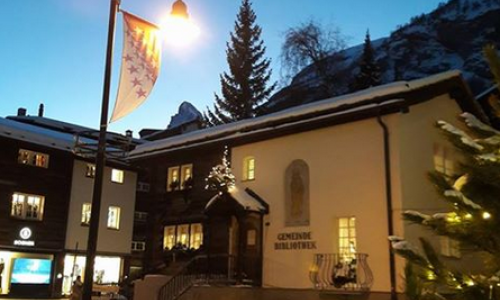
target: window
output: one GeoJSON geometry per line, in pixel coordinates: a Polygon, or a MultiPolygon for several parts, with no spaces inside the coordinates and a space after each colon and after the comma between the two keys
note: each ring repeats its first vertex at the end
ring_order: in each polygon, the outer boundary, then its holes
{"type": "Polygon", "coordinates": [[[167,189],[167,191],[171,191],[178,190],[180,185],[180,180],[179,175],[180,177],[179,171],[179,167],[172,167],[168,169],[167,189]]]}
{"type": "Polygon", "coordinates": [[[26,194],[18,193],[14,193],[12,199],[11,216],[22,219],[33,220],[42,220],[43,216],[44,197],[42,196],[26,194]]]}
{"type": "Polygon", "coordinates": [[[149,192],[150,190],[150,184],[148,183],[142,182],[138,182],[137,185],[137,191],[142,192],[149,192]]]}
{"type": "Polygon", "coordinates": [[[20,149],[18,155],[18,163],[23,164],[35,166],[44,168],[48,168],[49,156],[48,154],[41,153],[23,149],[20,149]]]}
{"type": "Polygon", "coordinates": [[[190,165],[182,165],[181,168],[181,189],[188,189],[192,188],[192,164],[188,164],[190,165]]]}
{"type": "Polygon", "coordinates": [[[191,224],[190,241],[190,248],[199,249],[202,244],[203,238],[203,236],[202,225],[199,223],[195,224],[191,224]]]}
{"type": "Polygon", "coordinates": [[[344,217],[338,219],[339,231],[339,254],[344,258],[354,258],[356,251],[356,238],[355,221],[355,217],[344,217]]]}
{"type": "Polygon", "coordinates": [[[440,242],[441,254],[448,257],[460,258],[461,256],[460,246],[460,242],[458,241],[445,236],[441,236],[440,238],[440,242]]]}
{"type": "Polygon", "coordinates": [[[187,249],[199,249],[203,243],[203,228],[201,223],[195,223],[191,224],[183,224],[167,226],[164,229],[164,250],[170,250],[174,248],[174,247],[178,248],[187,249]]]}
{"type": "Polygon", "coordinates": [[[147,220],[148,213],[146,212],[139,212],[137,210],[134,214],[134,218],[136,222],[146,222],[147,220]]]}
{"type": "Polygon", "coordinates": [[[255,158],[251,156],[244,158],[243,167],[243,180],[254,180],[255,178],[255,158]]]}
{"type": "Polygon", "coordinates": [[[124,170],[112,169],[111,176],[111,181],[115,183],[120,183],[120,184],[124,182],[124,170]]]}
{"type": "Polygon", "coordinates": [[[164,249],[169,250],[170,250],[175,246],[176,226],[166,226],[164,229],[164,249]]]}
{"type": "Polygon", "coordinates": [[[96,166],[92,164],[87,164],[86,169],[86,177],[93,178],[95,177],[96,170],[96,166]]]}
{"type": "Polygon", "coordinates": [[[120,215],[120,208],[115,206],[110,206],[108,210],[108,216],[107,227],[110,229],[114,229],[118,230],[119,229],[120,215]]]}
{"type": "Polygon", "coordinates": [[[451,151],[445,147],[441,145],[434,145],[434,166],[435,170],[448,176],[452,176],[454,173],[454,164],[451,151]]]}
{"type": "Polygon", "coordinates": [[[144,251],[145,249],[145,242],[136,241],[132,241],[132,245],[131,250],[134,251],[144,251]]]}
{"type": "Polygon", "coordinates": [[[82,205],[82,209],[81,224],[84,225],[88,225],[90,224],[91,210],[91,203],[85,203],[82,205]]]}

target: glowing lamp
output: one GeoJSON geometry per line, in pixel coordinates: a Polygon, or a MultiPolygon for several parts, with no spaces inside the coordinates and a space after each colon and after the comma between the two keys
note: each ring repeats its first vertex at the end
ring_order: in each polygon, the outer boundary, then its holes
{"type": "Polygon", "coordinates": [[[171,16],[176,17],[187,19],[189,18],[189,15],[187,11],[187,6],[182,0],[178,0],[174,2],[172,6],[171,16]]]}
{"type": "Polygon", "coordinates": [[[490,219],[491,218],[491,214],[487,212],[483,212],[482,216],[484,220],[485,219],[486,221],[486,219],[490,219]]]}
{"type": "Polygon", "coordinates": [[[162,33],[167,43],[174,46],[184,46],[191,43],[199,34],[199,29],[192,21],[189,17],[186,4],[182,0],[178,0],[173,3],[171,12],[161,23],[161,27],[162,33]]]}

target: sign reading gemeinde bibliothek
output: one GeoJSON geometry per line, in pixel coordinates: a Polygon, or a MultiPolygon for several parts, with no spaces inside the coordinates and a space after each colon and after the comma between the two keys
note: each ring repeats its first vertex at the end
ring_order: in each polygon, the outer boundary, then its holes
{"type": "Polygon", "coordinates": [[[275,242],[274,249],[277,250],[302,250],[317,249],[316,242],[312,238],[311,232],[291,232],[287,233],[279,233],[277,236],[277,242],[275,242]]]}

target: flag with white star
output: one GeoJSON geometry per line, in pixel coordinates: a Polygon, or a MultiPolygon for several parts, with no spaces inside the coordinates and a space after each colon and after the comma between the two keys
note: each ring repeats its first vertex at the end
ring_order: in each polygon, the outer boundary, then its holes
{"type": "Polygon", "coordinates": [[[124,35],[122,57],[121,71],[117,97],[111,118],[110,123],[115,121],[125,116],[134,110],[143,103],[151,92],[159,73],[160,64],[161,42],[159,38],[159,28],[152,24],[131,14],[122,11],[124,20],[124,35]]]}

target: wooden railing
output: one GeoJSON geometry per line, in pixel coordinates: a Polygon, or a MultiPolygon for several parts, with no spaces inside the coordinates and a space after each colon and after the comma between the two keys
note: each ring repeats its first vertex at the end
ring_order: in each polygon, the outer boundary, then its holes
{"type": "Polygon", "coordinates": [[[197,284],[223,283],[227,284],[235,282],[234,273],[234,266],[235,260],[234,256],[223,254],[219,255],[199,255],[193,258],[162,287],[160,288],[157,300],[176,300],[194,285],[197,284]]]}
{"type": "Polygon", "coordinates": [[[373,275],[367,261],[368,254],[358,253],[341,254],[335,253],[327,254],[315,254],[313,264],[309,273],[310,279],[316,289],[325,290],[329,290],[339,292],[368,292],[373,284],[373,275]]]}

